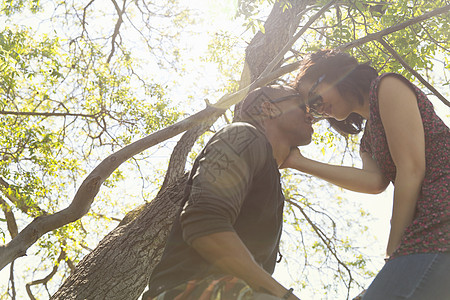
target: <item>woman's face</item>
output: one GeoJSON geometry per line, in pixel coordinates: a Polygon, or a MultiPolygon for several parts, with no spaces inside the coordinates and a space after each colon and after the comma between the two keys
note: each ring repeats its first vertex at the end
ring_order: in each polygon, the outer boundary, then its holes
{"type": "Polygon", "coordinates": [[[339,92],[336,87],[320,80],[320,79],[315,83],[305,83],[300,90],[302,93],[306,93],[308,96],[308,103],[311,110],[317,114],[317,116],[322,116],[326,118],[331,117],[339,121],[344,120],[354,111],[354,105],[357,104],[357,100],[352,97],[348,97],[344,98],[339,92]]]}

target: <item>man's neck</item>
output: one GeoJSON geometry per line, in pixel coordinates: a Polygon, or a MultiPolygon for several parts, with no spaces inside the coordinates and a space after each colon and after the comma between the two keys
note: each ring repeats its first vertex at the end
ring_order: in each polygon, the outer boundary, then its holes
{"type": "Polygon", "coordinates": [[[275,132],[269,127],[268,129],[266,126],[265,130],[265,134],[270,144],[271,144],[273,155],[277,163],[278,167],[283,163],[290,153],[291,147],[286,141],[283,137],[282,135],[277,132],[275,132]]]}

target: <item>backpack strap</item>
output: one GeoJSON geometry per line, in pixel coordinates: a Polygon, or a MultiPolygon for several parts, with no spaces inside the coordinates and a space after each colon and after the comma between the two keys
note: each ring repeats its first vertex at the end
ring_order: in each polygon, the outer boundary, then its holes
{"type": "Polygon", "coordinates": [[[185,207],[184,206],[188,199],[190,195],[192,187],[193,179],[193,177],[198,168],[200,159],[202,159],[205,155],[205,151],[206,147],[210,144],[211,139],[205,146],[200,153],[196,158],[193,164],[191,171],[190,170],[189,175],[184,191],[184,195],[181,203],[181,207],[185,207]]]}

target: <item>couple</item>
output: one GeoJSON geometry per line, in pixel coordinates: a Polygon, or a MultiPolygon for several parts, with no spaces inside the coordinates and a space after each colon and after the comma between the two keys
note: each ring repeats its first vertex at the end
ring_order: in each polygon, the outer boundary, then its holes
{"type": "Polygon", "coordinates": [[[367,193],[380,193],[392,181],[395,187],[390,234],[386,252],[387,262],[365,293],[362,299],[450,299],[449,197],[449,129],[435,113],[426,95],[402,76],[391,73],[379,76],[375,70],[366,64],[360,64],[352,57],[343,53],[324,50],[313,54],[303,61],[294,87],[268,86],[253,91],[244,99],[235,119],[239,121],[227,126],[214,135],[197,158],[193,166],[186,189],[184,206],[174,223],[161,260],[151,275],[149,287],[143,298],[160,300],[175,299],[297,299],[292,290],[284,287],[271,277],[277,258],[282,227],[284,198],[281,190],[279,168],[293,168],[313,175],[350,190],[367,193]],[[343,134],[358,134],[363,128],[363,121],[367,119],[360,147],[363,169],[324,164],[303,157],[297,147],[311,143],[312,124],[317,118],[326,118],[337,131],[343,134]]]}

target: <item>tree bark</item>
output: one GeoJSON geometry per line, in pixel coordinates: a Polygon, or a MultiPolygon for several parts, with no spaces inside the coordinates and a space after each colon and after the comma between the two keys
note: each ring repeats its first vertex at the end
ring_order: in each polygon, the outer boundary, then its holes
{"type": "Polygon", "coordinates": [[[183,176],[180,180],[176,180],[163,191],[150,203],[146,205],[135,219],[128,223],[117,227],[102,240],[97,247],[78,264],[74,273],[64,283],[51,299],[69,300],[74,299],[137,299],[142,293],[148,281],[149,276],[160,257],[164,248],[166,239],[175,216],[179,209],[184,192],[183,188],[188,176],[183,176]]]}
{"type": "MultiPolygon", "coordinates": [[[[187,132],[176,146],[180,150],[174,150],[163,186],[155,199],[148,204],[134,211],[115,229],[102,240],[94,251],[86,256],[78,265],[75,271],[52,297],[52,299],[137,299],[146,287],[149,277],[161,255],[174,218],[179,209],[187,176],[183,175],[186,157],[198,136],[205,132],[220,114],[216,114],[207,122],[187,132]]],[[[258,32],[249,45],[246,51],[246,62],[243,73],[240,86],[245,87],[255,80],[289,40],[297,28],[300,19],[298,15],[310,1],[292,1],[292,8],[284,11],[277,1],[266,22],[265,29],[265,34],[258,32]]]]}
{"type": "MultiPolygon", "coordinates": [[[[281,2],[275,2],[274,6],[264,25],[265,33],[259,31],[253,38],[247,47],[246,52],[244,68],[241,77],[240,86],[246,86],[251,82],[255,81],[262,73],[268,65],[271,60],[275,58],[280,51],[292,37],[298,28],[301,17],[299,14],[309,5],[318,1],[316,0],[297,0],[291,2],[292,8],[284,10],[281,2]]],[[[235,105],[235,113],[239,110],[242,102],[235,105]]],[[[282,63],[280,60],[274,69],[278,68],[282,63]]]]}

